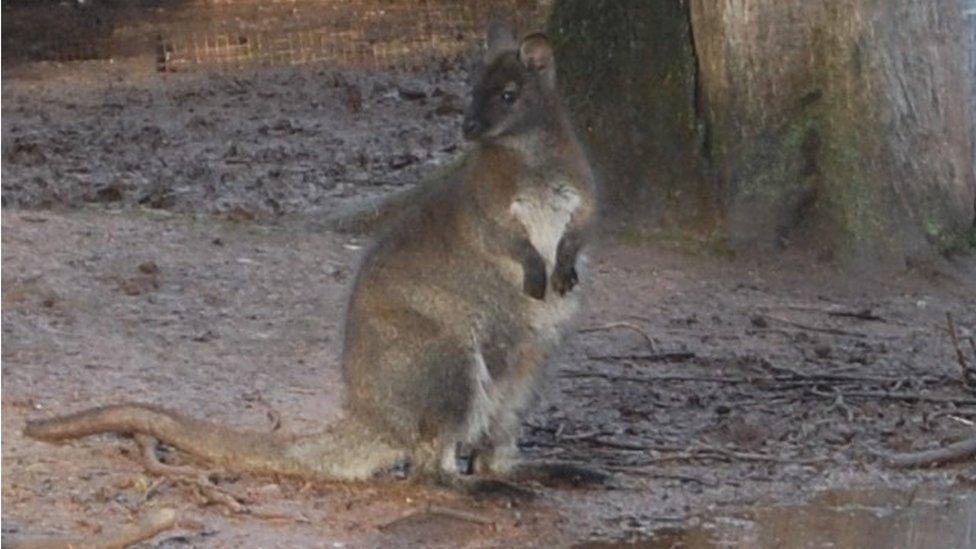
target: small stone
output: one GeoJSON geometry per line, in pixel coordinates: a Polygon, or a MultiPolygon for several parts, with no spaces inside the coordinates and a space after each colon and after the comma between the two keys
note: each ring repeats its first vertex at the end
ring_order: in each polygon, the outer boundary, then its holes
{"type": "Polygon", "coordinates": [[[417,101],[427,98],[427,93],[420,85],[414,84],[402,84],[397,87],[399,97],[408,101],[417,101]]]}

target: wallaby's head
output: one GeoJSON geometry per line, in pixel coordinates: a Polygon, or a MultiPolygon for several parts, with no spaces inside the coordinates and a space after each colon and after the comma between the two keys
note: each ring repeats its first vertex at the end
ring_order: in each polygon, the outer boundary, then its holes
{"type": "Polygon", "coordinates": [[[465,113],[463,132],[466,139],[485,142],[516,135],[542,126],[555,108],[555,71],[553,49],[547,37],[541,33],[530,34],[518,42],[513,27],[496,23],[489,28],[485,61],[474,87],[470,105],[465,113]]]}

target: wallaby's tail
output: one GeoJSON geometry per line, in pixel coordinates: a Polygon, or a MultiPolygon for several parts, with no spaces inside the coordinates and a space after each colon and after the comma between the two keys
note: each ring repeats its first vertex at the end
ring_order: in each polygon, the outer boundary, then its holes
{"type": "Polygon", "coordinates": [[[367,478],[377,471],[392,465],[404,456],[404,452],[388,444],[363,425],[352,419],[341,421],[322,433],[298,437],[289,437],[268,433],[237,431],[162,408],[143,404],[124,404],[95,408],[64,416],[28,422],[23,434],[35,439],[51,441],[79,438],[99,433],[145,434],[228,470],[263,473],[274,473],[329,480],[346,480],[367,478]]]}

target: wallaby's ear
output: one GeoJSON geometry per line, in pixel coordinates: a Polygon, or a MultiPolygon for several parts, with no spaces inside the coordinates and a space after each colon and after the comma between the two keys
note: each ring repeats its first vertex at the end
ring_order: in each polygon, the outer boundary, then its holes
{"type": "Polygon", "coordinates": [[[514,26],[510,23],[499,20],[493,20],[489,26],[486,43],[486,61],[490,62],[500,54],[518,49],[518,43],[514,26]]]}
{"type": "Polygon", "coordinates": [[[528,35],[523,39],[519,48],[519,58],[523,65],[530,70],[536,71],[543,75],[550,83],[554,83],[555,75],[554,55],[552,46],[549,40],[545,34],[539,32],[528,35]]]}

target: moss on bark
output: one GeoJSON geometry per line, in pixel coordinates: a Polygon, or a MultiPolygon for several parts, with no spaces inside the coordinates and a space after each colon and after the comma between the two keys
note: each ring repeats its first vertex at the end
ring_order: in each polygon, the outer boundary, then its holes
{"type": "Polygon", "coordinates": [[[697,175],[699,160],[695,107],[694,56],[686,7],[677,0],[646,2],[623,2],[616,0],[556,0],[548,28],[556,47],[561,86],[583,141],[589,150],[599,176],[607,205],[616,211],[629,211],[644,219],[665,223],[692,218],[707,202],[697,175]],[[635,203],[642,205],[638,210],[625,207],[635,203]]]}
{"type": "Polygon", "coordinates": [[[556,42],[562,87],[604,185],[608,208],[659,224],[714,229],[738,248],[770,247],[801,241],[843,259],[900,263],[965,248],[976,216],[968,78],[965,73],[958,9],[954,3],[921,3],[910,0],[839,0],[829,3],[769,0],[734,3],[705,0],[638,2],[562,0],[555,3],[550,26],[556,42]],[[714,222],[702,225],[702,214],[714,222]]]}

